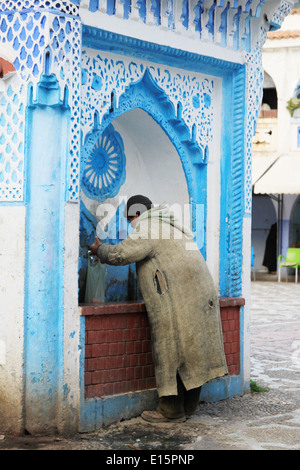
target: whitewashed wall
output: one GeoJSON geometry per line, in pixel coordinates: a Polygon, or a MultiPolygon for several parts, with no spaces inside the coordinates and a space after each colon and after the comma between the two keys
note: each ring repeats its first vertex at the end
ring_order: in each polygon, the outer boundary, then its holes
{"type": "Polygon", "coordinates": [[[24,277],[25,257],[25,207],[0,207],[0,290],[1,294],[0,311],[0,382],[1,422],[0,427],[13,431],[21,430],[22,425],[23,373],[23,349],[24,327],[24,289],[25,281],[24,277]]]}

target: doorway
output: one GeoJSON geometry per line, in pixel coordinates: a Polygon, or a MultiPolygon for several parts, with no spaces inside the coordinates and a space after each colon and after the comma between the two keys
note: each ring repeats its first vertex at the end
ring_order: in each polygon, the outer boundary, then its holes
{"type": "MultiPolygon", "coordinates": [[[[277,222],[277,214],[272,199],[267,195],[254,195],[253,199],[252,214],[252,239],[251,244],[254,249],[255,257],[255,269],[263,272],[269,269],[263,265],[264,261],[266,246],[266,242],[272,226],[277,222]]],[[[277,259],[277,242],[273,246],[270,256],[277,259]]]]}

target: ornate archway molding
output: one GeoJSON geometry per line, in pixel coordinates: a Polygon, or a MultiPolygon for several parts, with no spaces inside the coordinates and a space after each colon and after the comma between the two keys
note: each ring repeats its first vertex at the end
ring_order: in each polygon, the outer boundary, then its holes
{"type": "MultiPolygon", "coordinates": [[[[107,97],[111,105],[105,114],[100,104],[106,101],[98,96],[99,101],[95,107],[96,112],[93,119],[94,125],[93,129],[87,133],[84,142],[81,162],[82,188],[85,192],[85,173],[90,171],[89,148],[97,135],[103,135],[107,132],[111,132],[112,137],[115,132],[112,127],[113,121],[123,114],[137,108],[141,109],[151,116],[166,134],[174,146],[181,161],[187,184],[192,210],[192,228],[196,228],[196,203],[206,205],[206,168],[209,151],[207,146],[204,150],[197,144],[194,131],[190,129],[182,117],[182,106],[180,102],[175,106],[162,88],[158,86],[148,67],[145,67],[141,78],[125,87],[121,95],[117,93],[117,89],[113,88],[116,92],[107,97]],[[198,191],[201,185],[203,191],[198,191]],[[117,105],[115,98],[118,94],[117,105]],[[196,194],[201,193],[201,198],[196,194]]],[[[107,191],[106,197],[112,197],[116,194],[113,186],[110,195],[107,191]]],[[[119,189],[124,181],[124,177],[120,172],[119,189]]],[[[124,158],[120,153],[119,158],[119,166],[124,158]]],[[[103,200],[99,192],[100,198],[93,197],[99,201],[103,200]]],[[[95,81],[91,75],[90,82],[95,81]]],[[[117,163],[117,157],[115,156],[115,167],[117,163]]],[[[91,120],[92,115],[88,113],[91,120]]]]}
{"type": "Polygon", "coordinates": [[[161,126],[170,137],[182,161],[191,195],[195,204],[206,202],[206,165],[212,140],[215,115],[215,82],[221,79],[223,100],[221,122],[226,122],[226,126],[222,126],[221,147],[221,233],[220,252],[222,280],[221,290],[224,295],[239,295],[241,288],[242,254],[242,229],[244,213],[245,131],[246,95],[246,67],[243,65],[206,57],[156,45],[99,30],[85,28],[82,68],[84,77],[83,84],[83,102],[88,90],[88,99],[82,113],[82,126],[83,136],[90,132],[94,122],[94,109],[100,110],[99,121],[103,129],[116,117],[134,107],[140,107],[148,112],[161,126]],[[147,93],[140,93],[142,85],[147,89],[147,93]],[[125,53],[130,44],[131,56],[125,53]],[[110,52],[104,50],[109,46],[110,52]]]}

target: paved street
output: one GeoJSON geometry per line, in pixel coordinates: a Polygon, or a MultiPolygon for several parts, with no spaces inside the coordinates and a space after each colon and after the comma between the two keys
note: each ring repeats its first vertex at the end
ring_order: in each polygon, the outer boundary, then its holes
{"type": "Polygon", "coordinates": [[[207,435],[199,436],[197,442],[187,448],[203,448],[216,449],[282,450],[300,450],[300,283],[288,282],[251,282],[251,378],[260,385],[269,388],[269,393],[249,394],[216,404],[200,406],[197,418],[198,422],[206,425],[209,431],[207,435]]]}
{"type": "Polygon", "coordinates": [[[252,283],[252,305],[251,309],[252,323],[251,333],[252,357],[252,377],[256,379],[260,382],[264,382],[273,389],[284,391],[299,391],[300,381],[300,284],[288,283],[279,283],[260,282],[258,283],[252,283]]]}
{"type": "Polygon", "coordinates": [[[31,449],[134,450],[150,450],[156,452],[163,450],[292,450],[300,450],[300,283],[288,282],[260,282],[251,283],[252,310],[251,331],[251,378],[260,385],[269,388],[267,393],[250,394],[211,404],[201,403],[196,415],[184,423],[154,425],[146,423],[140,418],[136,418],[110,426],[95,433],[81,434],[69,439],[48,437],[39,439],[28,436],[13,440],[6,438],[0,441],[0,449],[31,449]]]}

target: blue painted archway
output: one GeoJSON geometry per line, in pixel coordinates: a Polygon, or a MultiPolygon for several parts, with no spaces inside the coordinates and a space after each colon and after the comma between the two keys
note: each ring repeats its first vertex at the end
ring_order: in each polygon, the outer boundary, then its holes
{"type": "MultiPolygon", "coordinates": [[[[94,128],[86,137],[84,144],[96,133],[103,133],[113,121],[126,112],[139,108],[147,112],[164,131],[174,146],[178,154],[181,161],[187,184],[189,194],[189,198],[192,203],[192,229],[196,234],[197,218],[197,205],[206,208],[207,162],[207,152],[204,156],[201,149],[197,144],[193,135],[191,136],[189,130],[181,116],[180,106],[175,110],[173,105],[163,90],[156,85],[156,84],[147,68],[142,79],[131,85],[119,99],[118,107],[115,106],[114,97],[112,93],[111,100],[111,108],[103,117],[100,125],[97,118],[97,109],[95,109],[95,121],[94,128]]],[[[81,170],[81,182],[84,173],[88,155],[82,151],[81,170]]],[[[205,257],[205,241],[202,246],[202,253],[205,257]]]]}

